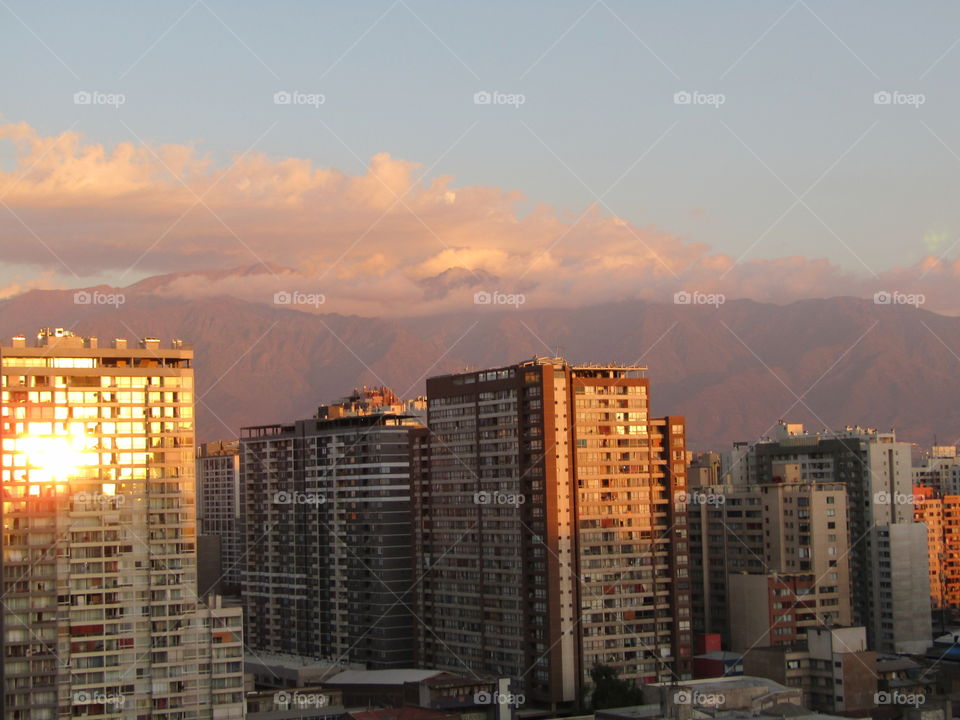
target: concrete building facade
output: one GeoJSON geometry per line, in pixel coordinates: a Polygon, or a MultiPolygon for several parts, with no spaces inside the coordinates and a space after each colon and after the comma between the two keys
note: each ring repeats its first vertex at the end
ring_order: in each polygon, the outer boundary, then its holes
{"type": "Polygon", "coordinates": [[[743,657],[744,673],[767,678],[803,691],[803,704],[820,712],[844,715],[862,716],[875,709],[875,695],[878,689],[877,653],[867,649],[866,630],[861,627],[811,627],[806,630],[804,639],[792,645],[753,649],[743,657]]]}
{"type": "Polygon", "coordinates": [[[239,594],[242,577],[242,544],[240,534],[240,497],[239,440],[203,443],[198,447],[196,457],[198,535],[219,538],[219,577],[215,578],[224,594],[239,594]]]}
{"type": "Polygon", "coordinates": [[[774,463],[797,463],[803,480],[841,482],[847,488],[849,561],[854,624],[866,627],[870,647],[882,652],[904,653],[923,652],[931,640],[929,573],[926,551],[927,540],[925,527],[913,521],[911,447],[909,443],[897,441],[895,434],[855,428],[823,433],[806,433],[802,426],[781,423],[774,437],[761,440],[751,448],[748,464],[751,482],[766,484],[772,482],[774,463]]]}
{"type": "Polygon", "coordinates": [[[244,572],[243,596],[248,647],[256,651],[363,664],[373,669],[409,668],[413,661],[413,619],[411,611],[410,437],[414,426],[409,417],[391,414],[344,415],[330,420],[308,419],[289,424],[243,428],[240,444],[241,495],[244,572]]]}
{"type": "Polygon", "coordinates": [[[763,485],[690,488],[689,518],[695,625],[697,632],[720,633],[734,652],[773,645],[790,645],[803,637],[808,627],[850,624],[852,616],[849,566],[846,489],[841,483],[803,480],[797,463],[776,463],[772,482],[763,485]]]}
{"type": "Polygon", "coordinates": [[[34,345],[21,335],[0,350],[2,382],[3,578],[2,642],[2,716],[7,720],[51,720],[78,716],[183,720],[244,717],[240,609],[221,607],[215,598],[201,604],[196,593],[193,352],[175,340],[171,348],[150,337],[133,347],[121,338],[102,348],[96,338],[83,338],[61,329],[41,330],[34,345]]]}
{"type": "Polygon", "coordinates": [[[915,501],[914,514],[916,522],[925,524],[927,531],[927,555],[929,559],[929,576],[931,607],[948,615],[960,611],[960,495],[943,494],[931,487],[917,486],[914,490],[915,501]]]}
{"type": "Polygon", "coordinates": [[[429,433],[420,439],[413,494],[417,567],[416,614],[424,621],[416,640],[418,664],[463,672],[464,668],[510,679],[527,700],[559,708],[572,707],[579,699],[595,663],[613,666],[621,677],[638,682],[689,676],[691,648],[686,507],[674,499],[686,489],[684,419],[649,417],[649,384],[640,367],[574,366],[559,358],[538,358],[496,369],[430,378],[427,383],[429,433]]]}

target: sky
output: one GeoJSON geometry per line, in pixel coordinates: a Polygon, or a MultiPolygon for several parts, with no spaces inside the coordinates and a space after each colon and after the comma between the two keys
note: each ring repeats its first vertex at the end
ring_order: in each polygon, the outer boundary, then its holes
{"type": "Polygon", "coordinates": [[[614,0],[499,2],[418,1],[62,3],[1,0],[0,51],[5,71],[0,110],[0,296],[38,287],[122,286],[159,273],[260,266],[263,282],[180,279],[170,293],[317,291],[346,311],[377,315],[399,306],[425,313],[469,300],[478,290],[525,294],[532,304],[583,303],[701,291],[780,302],[802,297],[887,292],[922,295],[932,309],[958,313],[960,206],[953,200],[960,180],[960,96],[953,81],[960,69],[960,5],[944,2],[626,2],[614,0]]]}

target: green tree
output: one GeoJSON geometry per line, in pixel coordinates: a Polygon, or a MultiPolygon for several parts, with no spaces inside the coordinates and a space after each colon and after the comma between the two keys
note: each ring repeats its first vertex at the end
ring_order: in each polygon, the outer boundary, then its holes
{"type": "Polygon", "coordinates": [[[606,665],[597,664],[590,671],[593,688],[591,705],[593,710],[638,705],[643,703],[643,694],[641,689],[631,682],[619,678],[614,668],[606,665]]]}

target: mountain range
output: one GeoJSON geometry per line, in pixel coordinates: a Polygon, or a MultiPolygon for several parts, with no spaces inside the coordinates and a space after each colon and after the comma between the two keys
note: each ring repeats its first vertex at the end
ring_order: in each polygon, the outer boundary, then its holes
{"type": "Polygon", "coordinates": [[[843,297],[805,300],[782,306],[734,299],[718,306],[664,304],[636,300],[569,309],[534,309],[479,305],[474,312],[383,319],[304,311],[290,306],[255,303],[228,296],[183,299],[160,291],[167,282],[151,278],[119,291],[108,287],[88,288],[87,293],[123,293],[123,304],[75,303],[75,290],[34,290],[0,301],[0,335],[6,345],[13,334],[32,335],[39,327],[62,327],[106,341],[115,337],[181,338],[196,350],[198,434],[203,441],[233,437],[244,427],[312,416],[319,404],[337,399],[359,385],[387,384],[404,398],[422,393],[426,376],[507,364],[536,356],[560,354],[575,363],[635,363],[649,367],[652,414],[686,415],[691,449],[725,449],[733,442],[767,435],[780,419],[803,423],[813,430],[858,425],[897,430],[899,438],[924,444],[957,442],[960,428],[960,320],[904,305],[879,305],[867,300],[843,297]]]}

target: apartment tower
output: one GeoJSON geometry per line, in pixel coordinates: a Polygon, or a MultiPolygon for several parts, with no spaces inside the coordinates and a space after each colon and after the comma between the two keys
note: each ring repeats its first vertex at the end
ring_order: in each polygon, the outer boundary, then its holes
{"type": "Polygon", "coordinates": [[[847,489],[843,483],[802,480],[798,463],[775,463],[771,483],[751,486],[728,485],[692,487],[688,494],[695,628],[698,632],[721,633],[731,650],[741,651],[758,647],[790,645],[803,640],[807,628],[849,625],[852,621],[847,514],[847,489]]]}
{"type": "Polygon", "coordinates": [[[365,664],[369,669],[409,668],[412,664],[413,618],[411,612],[410,437],[418,423],[408,416],[391,413],[343,414],[344,406],[322,407],[316,418],[284,424],[243,428],[240,445],[241,498],[244,569],[243,598],[248,646],[255,652],[278,653],[318,659],[365,664]]]}
{"type": "Polygon", "coordinates": [[[921,523],[915,522],[912,496],[911,443],[897,441],[894,433],[850,427],[840,431],[805,432],[802,425],[781,423],[774,437],[761,440],[751,448],[748,458],[750,481],[759,485],[772,482],[774,465],[780,463],[798,463],[803,481],[829,481],[843,483],[847,490],[849,554],[853,624],[866,626],[869,647],[880,652],[923,653],[932,637],[927,530],[921,523]]]}
{"type": "Polygon", "coordinates": [[[171,348],[149,338],[132,348],[121,338],[102,348],[96,338],[82,338],[60,329],[40,331],[36,345],[19,336],[0,350],[2,380],[3,578],[2,636],[2,716],[7,720],[49,720],[78,717],[190,720],[244,717],[241,610],[221,607],[217,598],[201,604],[196,595],[194,484],[194,398],[192,352],[175,341],[171,348]]]}
{"type": "Polygon", "coordinates": [[[516,365],[431,378],[427,380],[428,432],[415,443],[413,488],[416,571],[417,658],[419,665],[508,677],[529,702],[561,709],[575,706],[586,688],[592,666],[611,665],[621,678],[638,682],[688,677],[691,648],[686,510],[673,499],[686,488],[683,417],[649,418],[646,368],[618,366],[573,366],[561,358],[536,358],[516,365]]]}
{"type": "Polygon", "coordinates": [[[196,457],[197,503],[197,523],[199,536],[218,540],[215,547],[218,551],[217,575],[211,579],[221,586],[223,594],[239,594],[242,578],[243,559],[240,534],[240,504],[239,440],[204,443],[198,447],[196,457]]]}

